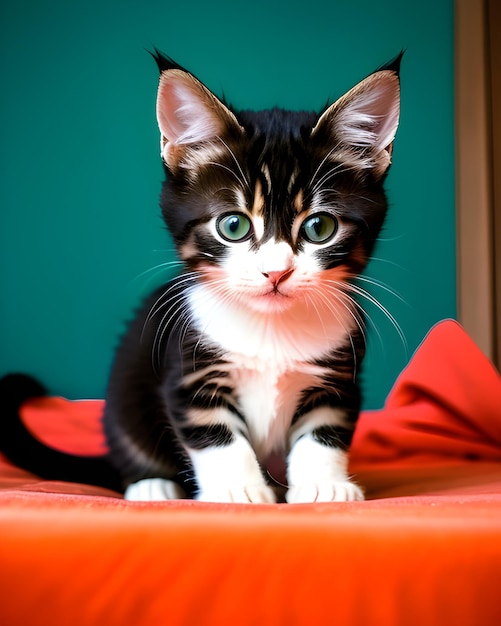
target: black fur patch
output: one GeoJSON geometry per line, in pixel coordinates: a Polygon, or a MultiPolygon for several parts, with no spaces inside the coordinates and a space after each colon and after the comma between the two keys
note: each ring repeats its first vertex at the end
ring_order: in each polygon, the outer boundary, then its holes
{"type": "Polygon", "coordinates": [[[234,438],[232,432],[226,425],[220,424],[214,424],[210,426],[194,426],[182,428],[181,433],[187,446],[193,449],[200,450],[209,447],[222,447],[231,444],[234,438]]]}

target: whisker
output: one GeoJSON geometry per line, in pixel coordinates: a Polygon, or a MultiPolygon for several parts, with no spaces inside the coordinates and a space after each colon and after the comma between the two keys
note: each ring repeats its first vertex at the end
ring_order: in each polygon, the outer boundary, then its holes
{"type": "Polygon", "coordinates": [[[317,175],[323,166],[334,152],[339,148],[339,143],[331,149],[322,160],[311,178],[310,183],[314,182],[317,175]]]}
{"type": "MultiPolygon", "coordinates": [[[[160,358],[163,341],[164,336],[170,321],[179,314],[186,303],[180,296],[178,289],[184,285],[188,284],[196,280],[196,273],[192,273],[187,275],[183,275],[173,281],[167,285],[165,291],[160,295],[152,306],[143,324],[141,335],[141,341],[144,341],[144,339],[147,327],[159,312],[168,307],[157,325],[152,345],[152,366],[157,374],[160,364],[160,358]]],[[[180,322],[178,318],[174,327],[180,322]]]]}
{"type": "Polygon", "coordinates": [[[198,275],[197,271],[182,275],[167,285],[165,290],[157,299],[150,309],[145,321],[144,326],[146,326],[153,317],[165,306],[170,302],[170,298],[162,302],[163,299],[170,295],[175,288],[187,283],[195,281],[198,275]]]}
{"type": "MultiPolygon", "coordinates": [[[[337,288],[333,289],[332,286],[328,286],[328,290],[331,297],[334,297],[337,302],[350,314],[361,334],[364,344],[367,344],[365,330],[362,318],[357,313],[358,306],[355,300],[341,289],[337,288]],[[349,303],[353,305],[352,307],[349,303]]],[[[323,298],[327,305],[334,314],[343,327],[349,339],[351,346],[354,359],[354,363],[355,367],[354,376],[356,376],[358,366],[356,350],[351,330],[344,325],[342,319],[339,318],[337,311],[330,301],[327,294],[323,290],[319,290],[318,295],[323,298]]],[[[343,285],[339,283],[340,287],[343,285]]]]}
{"type": "Polygon", "coordinates": [[[207,163],[208,165],[212,165],[220,168],[223,169],[231,174],[239,183],[244,183],[245,187],[250,187],[245,179],[243,181],[237,173],[229,167],[221,163],[219,163],[215,161],[208,161],[207,163]]]}
{"type": "Polygon", "coordinates": [[[241,176],[241,180],[248,189],[250,192],[251,190],[250,184],[247,178],[239,162],[234,153],[224,140],[219,136],[217,136],[217,140],[221,142],[225,147],[234,161],[239,171],[241,176]]]}
{"type": "MultiPolygon", "coordinates": [[[[389,320],[396,331],[407,354],[408,352],[408,344],[401,327],[394,316],[390,312],[381,302],[369,292],[363,288],[353,283],[346,283],[345,286],[346,290],[350,291],[366,300],[374,306],[389,320]]],[[[376,329],[374,322],[371,320],[375,329],[376,329]]]]}
{"type": "Polygon", "coordinates": [[[182,317],[178,314],[186,308],[186,303],[182,301],[177,300],[164,314],[157,327],[153,343],[152,352],[153,365],[156,372],[158,373],[161,363],[161,354],[164,338],[170,323],[174,317],[176,318],[174,324],[170,330],[169,334],[171,337],[178,324],[182,321],[182,317]]]}
{"type": "Polygon", "coordinates": [[[378,236],[375,241],[382,242],[390,242],[399,241],[405,238],[406,236],[405,234],[401,234],[393,237],[386,237],[378,236]]]}
{"type": "Polygon", "coordinates": [[[182,261],[176,260],[175,261],[165,262],[154,266],[142,272],[135,277],[132,282],[136,282],[145,276],[154,272],[160,273],[160,272],[169,268],[183,266],[184,264],[182,261]]]}
{"type": "Polygon", "coordinates": [[[341,303],[346,310],[348,310],[357,324],[359,329],[363,333],[364,331],[363,320],[356,314],[359,309],[357,303],[346,290],[347,284],[345,281],[339,281],[328,279],[324,282],[326,282],[329,288],[329,293],[335,297],[337,301],[341,303]],[[334,289],[331,287],[334,286],[334,289]]]}
{"type": "MultiPolygon", "coordinates": [[[[359,330],[361,331],[363,339],[365,345],[367,345],[367,338],[364,320],[368,322],[375,332],[379,342],[382,347],[384,346],[382,336],[377,325],[360,302],[347,293],[350,286],[344,283],[339,283],[335,290],[341,289],[345,289],[345,295],[352,304],[354,308],[358,313],[357,317],[360,321],[359,330]]],[[[336,282],[335,280],[330,282],[336,282]]]]}
{"type": "Polygon", "coordinates": [[[317,169],[314,175],[311,180],[312,187],[311,191],[307,194],[306,199],[318,192],[319,190],[325,182],[334,176],[338,174],[358,169],[357,165],[347,166],[343,163],[337,164],[325,173],[319,180],[315,182],[314,179],[320,169],[325,161],[332,152],[338,148],[333,148],[330,152],[324,159],[321,165],[317,169]]]}
{"type": "Polygon", "coordinates": [[[323,175],[316,183],[313,189],[314,193],[319,190],[325,182],[337,174],[346,171],[350,168],[343,169],[345,164],[338,164],[332,168],[323,175]]]}
{"type": "Polygon", "coordinates": [[[408,302],[399,294],[390,287],[384,283],[372,277],[364,275],[358,275],[354,280],[355,282],[359,281],[367,283],[379,288],[385,291],[393,296],[397,299],[404,304],[408,305],[408,302]]]}
{"type": "Polygon", "coordinates": [[[405,271],[405,269],[403,266],[388,259],[374,256],[371,256],[370,259],[371,263],[373,261],[378,262],[385,263],[394,267],[400,270],[405,271]]]}
{"type": "Polygon", "coordinates": [[[222,278],[216,278],[212,277],[205,282],[211,289],[213,293],[218,294],[218,300],[216,305],[211,308],[211,317],[206,323],[200,334],[199,338],[193,349],[193,354],[192,358],[193,362],[193,372],[196,368],[196,352],[201,343],[207,328],[214,317],[222,306],[227,302],[235,299],[235,295],[231,290],[226,281],[222,278]]]}
{"type": "Polygon", "coordinates": [[[327,337],[328,336],[327,331],[323,322],[323,317],[318,309],[312,294],[311,294],[307,292],[306,293],[307,304],[311,304],[313,307],[317,316],[318,321],[319,321],[325,336],[327,337]]]}

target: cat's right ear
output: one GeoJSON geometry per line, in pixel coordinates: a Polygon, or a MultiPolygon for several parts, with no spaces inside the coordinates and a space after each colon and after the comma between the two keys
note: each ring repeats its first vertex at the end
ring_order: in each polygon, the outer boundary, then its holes
{"type": "Polygon", "coordinates": [[[211,142],[235,132],[244,132],[233,113],[197,79],[190,73],[178,68],[165,70],[161,73],[158,91],[156,108],[158,125],[161,133],[161,156],[168,167],[175,168],[185,153],[190,147],[211,142]]]}

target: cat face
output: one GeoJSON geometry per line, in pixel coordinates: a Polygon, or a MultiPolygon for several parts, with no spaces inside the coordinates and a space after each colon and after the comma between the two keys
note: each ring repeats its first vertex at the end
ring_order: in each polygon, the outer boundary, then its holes
{"type": "Polygon", "coordinates": [[[223,298],[231,299],[253,310],[274,313],[305,303],[314,307],[334,289],[342,293],[349,280],[363,270],[383,222],[387,208],[383,182],[391,161],[392,142],[398,125],[399,107],[398,62],[371,75],[320,114],[273,109],[261,112],[234,112],[191,74],[164,57],[157,57],[161,72],[157,103],[157,115],[161,136],[161,153],[167,172],[161,200],[164,218],[173,236],[179,254],[189,270],[197,273],[206,284],[223,298]]]}

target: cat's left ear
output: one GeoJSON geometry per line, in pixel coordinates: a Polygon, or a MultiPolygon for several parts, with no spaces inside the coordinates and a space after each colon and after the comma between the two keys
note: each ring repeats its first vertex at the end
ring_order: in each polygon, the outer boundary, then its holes
{"type": "Polygon", "coordinates": [[[331,143],[333,148],[333,158],[337,156],[344,162],[353,162],[353,166],[361,170],[371,169],[376,178],[380,178],[387,170],[391,163],[392,146],[399,122],[400,100],[400,83],[397,69],[384,69],[375,72],[358,84],[328,108],[321,116],[312,133],[312,138],[331,143]]]}

